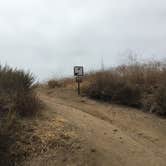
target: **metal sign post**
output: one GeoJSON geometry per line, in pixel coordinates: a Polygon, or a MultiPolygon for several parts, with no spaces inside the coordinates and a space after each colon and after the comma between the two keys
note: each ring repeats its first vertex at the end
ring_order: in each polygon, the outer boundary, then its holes
{"type": "Polygon", "coordinates": [[[80,83],[82,82],[82,78],[84,74],[84,71],[82,66],[75,66],[74,69],[74,76],[76,77],[76,81],[78,85],[78,89],[77,87],[78,91],[78,95],[80,95],[80,83]]]}

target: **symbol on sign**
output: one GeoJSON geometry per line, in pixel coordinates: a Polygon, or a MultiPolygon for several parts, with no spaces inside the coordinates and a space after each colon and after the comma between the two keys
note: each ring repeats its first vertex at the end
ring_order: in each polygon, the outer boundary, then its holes
{"type": "Polygon", "coordinates": [[[75,66],[74,69],[74,76],[83,76],[84,74],[83,67],[81,66],[75,66]]]}

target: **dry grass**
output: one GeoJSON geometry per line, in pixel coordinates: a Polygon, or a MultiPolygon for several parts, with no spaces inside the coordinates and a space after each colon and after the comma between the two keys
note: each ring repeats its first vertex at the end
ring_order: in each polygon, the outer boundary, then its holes
{"type": "Polygon", "coordinates": [[[58,79],[54,78],[56,79],[50,79],[47,83],[48,88],[52,89],[57,88],[68,87],[72,87],[74,82],[72,78],[66,78],[58,79]]]}
{"type": "Polygon", "coordinates": [[[35,80],[32,74],[28,72],[27,73],[21,70],[15,69],[13,69],[7,66],[4,67],[0,66],[0,111],[2,112],[6,112],[10,110],[14,111],[20,115],[25,116],[35,114],[39,105],[39,101],[36,95],[34,90],[35,80]]]}
{"type": "Polygon", "coordinates": [[[40,103],[40,102],[36,95],[35,90],[35,80],[32,74],[28,72],[24,72],[23,70],[13,69],[7,66],[0,66],[0,165],[4,165],[6,166],[11,165],[15,165],[15,161],[16,159],[13,155],[14,151],[12,150],[12,146],[16,144],[18,138],[20,133],[20,121],[21,117],[32,116],[36,114],[39,109],[40,103]]]}
{"type": "Polygon", "coordinates": [[[147,111],[151,112],[155,112],[166,116],[166,104],[165,106],[166,100],[166,67],[165,63],[158,62],[154,62],[142,63],[136,62],[129,65],[122,65],[111,69],[106,71],[101,71],[94,73],[88,74],[86,77],[86,81],[90,82],[84,86],[83,91],[86,95],[93,98],[107,101],[125,105],[142,108],[147,111]]]}

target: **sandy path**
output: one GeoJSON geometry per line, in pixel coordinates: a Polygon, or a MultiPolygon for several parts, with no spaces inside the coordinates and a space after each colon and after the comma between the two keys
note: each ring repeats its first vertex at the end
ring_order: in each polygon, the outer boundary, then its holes
{"type": "Polygon", "coordinates": [[[84,139],[87,145],[91,145],[93,153],[93,158],[95,165],[102,166],[121,166],[119,165],[128,166],[140,166],[144,165],[153,166],[166,166],[166,124],[165,120],[159,118],[153,115],[148,114],[132,109],[124,108],[119,106],[109,105],[108,104],[95,102],[85,98],[78,97],[70,91],[60,90],[55,91],[57,92],[41,93],[40,95],[41,99],[56,113],[68,120],[72,125],[76,126],[76,127],[81,139],[84,139]]]}

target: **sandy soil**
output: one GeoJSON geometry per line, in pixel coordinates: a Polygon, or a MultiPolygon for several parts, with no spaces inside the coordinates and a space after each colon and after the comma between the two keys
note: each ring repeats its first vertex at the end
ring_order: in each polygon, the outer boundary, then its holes
{"type": "Polygon", "coordinates": [[[35,166],[44,165],[52,166],[56,165],[73,166],[128,166],[166,166],[166,120],[150,114],[144,113],[142,111],[130,108],[94,101],[83,97],[78,97],[76,93],[72,90],[59,88],[61,89],[50,90],[46,89],[40,89],[39,96],[46,105],[46,108],[43,115],[43,119],[37,122],[38,126],[37,133],[44,133],[45,137],[51,136],[51,141],[55,140],[56,144],[51,144],[51,148],[42,153],[35,156],[33,154],[23,165],[35,166]],[[57,149],[57,141],[63,142],[57,149]],[[58,137],[58,139],[54,138],[58,137]]]}

